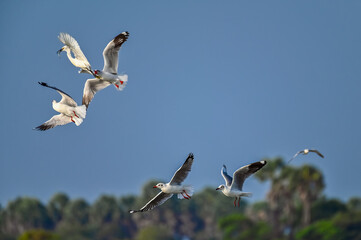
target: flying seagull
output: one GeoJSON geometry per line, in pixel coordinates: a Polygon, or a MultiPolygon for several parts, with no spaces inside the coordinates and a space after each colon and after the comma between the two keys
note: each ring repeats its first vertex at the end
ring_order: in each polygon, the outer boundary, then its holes
{"type": "Polygon", "coordinates": [[[54,116],[49,120],[34,129],[38,130],[43,131],[53,128],[59,125],[64,125],[73,122],[78,126],[82,123],[86,115],[86,108],[84,105],[80,106],[77,106],[76,102],[67,94],[61,90],[55,87],[50,86],[43,82],[37,82],[41,85],[55,90],[62,96],[61,102],[52,101],[52,105],[54,110],[60,113],[60,114],[54,116]]]}
{"type": "Polygon", "coordinates": [[[87,59],[83,53],[77,41],[71,36],[67,33],[60,33],[58,37],[61,42],[65,45],[60,50],[56,51],[59,56],[62,51],[67,51],[67,56],[72,64],[75,66],[80,68],[79,73],[88,73],[94,75],[94,73],[91,69],[91,66],[87,59]],[[71,53],[73,53],[74,57],[73,57],[71,53]]]}
{"type": "Polygon", "coordinates": [[[288,162],[289,163],[300,154],[306,155],[310,152],[313,152],[320,156],[321,158],[325,158],[324,157],[318,150],[314,149],[305,149],[303,150],[302,150],[296,153],[288,162]]]}
{"type": "Polygon", "coordinates": [[[129,36],[129,32],[122,32],[113,39],[108,44],[105,48],[103,52],[104,61],[104,65],[103,70],[95,70],[93,75],[97,78],[87,80],[84,87],[82,104],[88,106],[91,101],[96,93],[101,90],[112,84],[120,91],[124,89],[128,80],[128,75],[118,75],[118,55],[121,45],[127,40],[129,36]]]}
{"type": "Polygon", "coordinates": [[[266,165],[267,161],[259,161],[242,167],[235,171],[233,175],[233,178],[227,174],[227,170],[225,165],[223,165],[223,167],[221,171],[221,174],[225,180],[226,184],[224,186],[223,184],[219,186],[216,190],[222,190],[223,194],[229,197],[235,197],[234,205],[236,208],[236,202],[238,198],[238,208],[240,205],[240,199],[244,196],[249,197],[253,194],[249,192],[243,192],[242,189],[245,179],[266,165]]]}
{"type": "Polygon", "coordinates": [[[193,193],[193,187],[189,185],[180,185],[185,179],[191,170],[194,158],[194,154],[190,153],[187,158],[183,165],[178,169],[169,183],[159,183],[152,188],[159,188],[161,191],[152,199],[144,206],[139,210],[131,210],[130,213],[141,212],[149,211],[158,206],[162,204],[166,201],[174,195],[172,194],[178,194],[178,199],[190,199],[193,193]]]}

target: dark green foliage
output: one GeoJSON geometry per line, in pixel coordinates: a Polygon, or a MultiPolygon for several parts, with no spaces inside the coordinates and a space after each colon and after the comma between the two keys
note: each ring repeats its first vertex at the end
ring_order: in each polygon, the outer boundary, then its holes
{"type": "Polygon", "coordinates": [[[327,199],[323,197],[315,202],[312,207],[311,209],[312,215],[312,222],[314,222],[323,219],[328,219],[335,215],[336,213],[341,212],[345,212],[347,209],[346,205],[340,201],[336,199],[327,199]]]}
{"type": "Polygon", "coordinates": [[[301,240],[336,240],[334,239],[340,240],[344,239],[346,240],[343,236],[342,230],[337,227],[332,221],[328,220],[322,220],[320,221],[315,223],[298,232],[296,236],[296,239],[301,240]]]}
{"type": "Polygon", "coordinates": [[[163,226],[151,226],[141,229],[137,235],[136,240],[171,240],[173,239],[172,234],[170,230],[163,226]]]}
{"type": "Polygon", "coordinates": [[[219,226],[224,234],[222,239],[229,240],[248,240],[246,239],[263,240],[272,239],[271,234],[271,227],[266,223],[261,221],[257,222],[252,221],[251,219],[242,214],[233,214],[223,218],[219,220],[219,226]]]}
{"type": "Polygon", "coordinates": [[[58,236],[55,234],[41,229],[37,230],[36,229],[34,230],[30,230],[26,232],[25,232],[17,239],[20,240],[60,240],[59,236],[58,236]]]}
{"type": "Polygon", "coordinates": [[[62,220],[64,216],[64,212],[65,208],[69,201],[69,197],[66,194],[62,193],[57,193],[52,197],[47,206],[47,211],[49,216],[52,220],[54,224],[56,224],[62,220]]]}
{"type": "Polygon", "coordinates": [[[81,225],[85,225],[89,220],[89,206],[87,202],[85,200],[81,199],[77,199],[70,201],[66,206],[64,210],[64,221],[65,221],[70,224],[81,225]]]}
{"type": "Polygon", "coordinates": [[[53,196],[45,207],[41,202],[36,199],[25,197],[9,202],[5,208],[0,207],[0,240],[30,239],[99,240],[162,239],[179,239],[187,238],[197,240],[244,239],[280,240],[291,239],[331,239],[346,240],[361,239],[361,198],[355,197],[344,203],[336,199],[328,199],[322,196],[324,185],[323,175],[321,171],[312,166],[293,167],[284,163],[282,159],[278,158],[273,160],[267,160],[268,164],[257,173],[254,177],[262,181],[269,181],[271,187],[265,200],[251,204],[246,204],[247,197],[241,200],[240,208],[233,206],[234,199],[226,197],[222,193],[215,190],[216,186],[206,188],[194,194],[191,200],[181,200],[174,196],[162,205],[148,212],[142,213],[130,214],[128,210],[141,208],[161,190],[152,188],[158,181],[150,181],[145,183],[139,196],[123,196],[119,198],[109,195],[102,195],[94,203],[89,204],[83,199],[70,199],[65,193],[58,193],[53,196]]]}

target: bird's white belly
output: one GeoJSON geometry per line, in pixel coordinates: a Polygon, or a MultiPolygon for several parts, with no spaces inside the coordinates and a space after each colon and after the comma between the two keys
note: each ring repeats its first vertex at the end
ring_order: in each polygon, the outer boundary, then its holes
{"type": "Polygon", "coordinates": [[[64,114],[68,116],[72,116],[73,114],[73,108],[67,105],[59,103],[54,103],[53,105],[53,109],[58,112],[64,114]]]}
{"type": "Polygon", "coordinates": [[[120,79],[118,75],[112,74],[107,72],[103,72],[101,77],[102,79],[103,80],[108,81],[113,83],[114,82],[115,82],[120,79]]]}
{"type": "Polygon", "coordinates": [[[237,197],[242,195],[242,191],[233,191],[230,190],[222,192],[225,193],[223,194],[229,197],[237,197]]]}
{"type": "Polygon", "coordinates": [[[180,185],[170,185],[166,187],[161,190],[165,193],[170,193],[174,194],[183,192],[184,188],[184,186],[180,185]]]}

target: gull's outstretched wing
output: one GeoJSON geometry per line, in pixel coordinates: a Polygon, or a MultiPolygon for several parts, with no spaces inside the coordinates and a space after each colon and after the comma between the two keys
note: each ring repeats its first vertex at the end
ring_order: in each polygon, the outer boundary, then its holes
{"type": "Polygon", "coordinates": [[[227,186],[230,187],[232,183],[232,179],[233,180],[231,176],[228,175],[226,166],[224,164],[223,167],[221,170],[221,174],[223,177],[225,181],[227,186]]]}
{"type": "Polygon", "coordinates": [[[193,163],[194,157],[193,153],[189,153],[189,154],[186,160],[182,166],[177,170],[169,183],[172,185],[180,185],[185,179],[188,175],[191,170],[191,167],[193,163]]]}
{"type": "MultiPolygon", "coordinates": [[[[60,33],[58,37],[61,42],[69,48],[74,55],[75,58],[71,58],[68,56],[73,65],[74,65],[81,68],[87,72],[87,71],[92,74],[91,72],[91,68],[90,64],[85,56],[82,51],[77,41],[71,36],[67,33],[60,33]]],[[[59,52],[61,51],[60,49],[59,52]]]]}
{"type": "Polygon", "coordinates": [[[33,129],[35,130],[44,131],[55,127],[59,125],[63,125],[67,124],[71,122],[71,118],[63,114],[57,114],[59,115],[54,115],[52,118],[41,125],[33,129]]]}
{"type": "Polygon", "coordinates": [[[160,192],[144,206],[139,210],[131,210],[130,213],[141,212],[143,212],[151,210],[156,207],[161,205],[162,204],[174,195],[172,194],[171,194],[160,192]]]}
{"type": "Polygon", "coordinates": [[[44,82],[38,82],[40,85],[46,87],[56,90],[62,97],[61,101],[59,103],[65,104],[72,107],[76,107],[77,105],[73,98],[69,95],[61,90],[55,87],[51,86],[44,82]]]}
{"type": "Polygon", "coordinates": [[[242,190],[243,184],[246,178],[256,172],[264,166],[265,166],[267,162],[265,161],[258,161],[260,162],[255,162],[253,163],[240,168],[236,171],[234,172],[233,177],[233,181],[231,186],[231,190],[232,189],[242,190]]]}
{"type": "Polygon", "coordinates": [[[112,84],[107,81],[101,80],[97,78],[93,79],[88,79],[86,82],[84,86],[82,104],[85,105],[87,109],[88,107],[88,106],[96,93],[97,92],[105,88],[110,85],[112,84]]]}
{"type": "Polygon", "coordinates": [[[324,157],[318,150],[314,149],[310,149],[309,152],[313,152],[317,154],[321,157],[324,158],[324,157]]]}
{"type": "Polygon", "coordinates": [[[129,33],[127,32],[123,32],[118,35],[112,40],[111,40],[105,48],[103,52],[104,62],[104,66],[103,71],[109,72],[110,73],[117,74],[118,68],[118,55],[120,48],[124,42],[128,39],[129,33]]]}
{"type": "Polygon", "coordinates": [[[287,162],[289,163],[300,154],[305,152],[303,151],[305,150],[303,150],[298,152],[287,162]]]}

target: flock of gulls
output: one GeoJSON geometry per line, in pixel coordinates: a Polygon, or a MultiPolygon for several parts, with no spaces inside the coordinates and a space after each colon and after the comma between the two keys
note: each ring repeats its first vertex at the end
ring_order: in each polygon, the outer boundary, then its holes
{"type": "Polygon", "coordinates": [[[120,91],[123,90],[127,83],[128,77],[126,74],[122,75],[118,75],[118,56],[120,48],[129,36],[129,32],[122,32],[109,42],[103,51],[104,65],[103,70],[92,70],[91,66],[81,49],[77,41],[73,37],[66,33],[60,33],[58,37],[59,39],[64,45],[61,49],[57,51],[58,55],[62,52],[65,51],[71,63],[75,66],[80,68],[79,73],[88,73],[95,77],[91,79],[88,79],[85,83],[83,92],[82,105],[78,106],[74,99],[58,88],[50,86],[43,82],[39,82],[40,85],[56,90],[62,97],[59,103],[53,100],[52,104],[54,110],[60,113],[34,129],[44,131],[55,127],[59,125],[64,125],[72,122],[79,126],[83,121],[86,115],[86,111],[96,92],[100,91],[110,85],[114,85],[116,89],[120,91]]]}
{"type": "MultiPolygon", "coordinates": [[[[103,70],[93,70],[90,64],[81,49],[78,43],[73,37],[66,33],[60,33],[58,38],[64,45],[57,53],[59,54],[64,51],[72,64],[80,69],[78,73],[85,73],[90,74],[95,78],[89,79],[85,82],[83,93],[82,105],[78,106],[74,99],[60,89],[43,82],[39,82],[39,85],[55,90],[61,95],[62,99],[57,103],[54,99],[52,102],[53,109],[60,113],[34,129],[44,131],[55,127],[59,125],[64,125],[73,122],[78,126],[82,123],[86,116],[86,112],[90,103],[96,93],[110,85],[114,85],[117,90],[122,91],[127,84],[128,78],[127,74],[121,75],[118,74],[118,57],[119,51],[123,43],[128,40],[129,32],[122,32],[109,42],[103,51],[104,65],[103,70]]],[[[194,191],[192,185],[181,185],[191,170],[194,159],[193,153],[190,153],[184,163],[174,174],[171,180],[167,183],[159,183],[152,187],[162,190],[156,196],[147,203],[139,210],[130,210],[129,213],[145,212],[161,205],[175,194],[181,199],[191,199],[194,191]]],[[[224,195],[228,197],[235,198],[234,205],[239,207],[241,197],[250,197],[252,193],[242,191],[244,182],[247,178],[258,171],[266,165],[267,161],[258,161],[242,167],[235,171],[232,176],[228,175],[226,166],[224,164],[221,170],[221,174],[225,180],[225,184],[221,184],[216,190],[221,190],[224,195]]],[[[324,159],[324,157],[317,149],[305,149],[296,153],[289,161],[290,162],[300,154],[306,155],[310,152],[315,153],[324,159]]]]}

